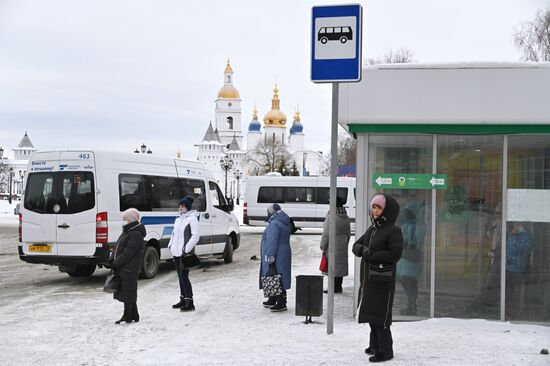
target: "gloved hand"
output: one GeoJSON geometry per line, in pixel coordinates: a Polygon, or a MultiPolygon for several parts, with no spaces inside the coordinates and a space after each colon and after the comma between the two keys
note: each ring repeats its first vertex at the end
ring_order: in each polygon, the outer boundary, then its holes
{"type": "Polygon", "coordinates": [[[371,248],[365,247],[364,246],[362,254],[362,258],[366,259],[364,260],[369,260],[370,256],[372,253],[370,249],[371,248]]]}
{"type": "Polygon", "coordinates": [[[270,264],[273,263],[275,263],[275,256],[271,256],[265,255],[265,261],[270,264]]]}

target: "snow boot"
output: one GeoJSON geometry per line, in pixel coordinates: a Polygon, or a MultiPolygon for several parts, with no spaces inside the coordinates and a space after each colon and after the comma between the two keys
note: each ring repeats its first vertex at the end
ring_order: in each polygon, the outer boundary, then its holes
{"type": "Polygon", "coordinates": [[[375,355],[377,353],[376,349],[373,349],[375,348],[369,346],[369,347],[365,349],[365,353],[369,355],[375,355]]]}
{"type": "Polygon", "coordinates": [[[287,311],[286,300],[286,294],[282,294],[282,295],[277,296],[277,300],[275,305],[269,309],[273,312],[287,311]]]}
{"type": "Polygon", "coordinates": [[[140,318],[137,307],[137,303],[133,303],[132,306],[131,317],[134,322],[139,322],[140,318]]]}
{"type": "Polygon", "coordinates": [[[266,301],[262,303],[265,308],[272,308],[276,305],[277,297],[275,296],[269,296],[267,301],[266,301]]]}
{"type": "Polygon", "coordinates": [[[185,299],[185,303],[183,307],[180,310],[180,311],[185,312],[190,311],[194,311],[195,309],[194,303],[193,299],[185,299]]]}
{"type": "Polygon", "coordinates": [[[125,301],[124,306],[124,311],[123,316],[119,320],[115,322],[115,324],[119,324],[123,322],[130,323],[133,321],[132,316],[132,304],[130,303],[126,303],[125,301]]]}
{"type": "Polygon", "coordinates": [[[393,357],[393,352],[389,353],[384,353],[378,352],[373,356],[369,357],[369,362],[384,362],[392,359],[393,357]]]}
{"type": "Polygon", "coordinates": [[[183,296],[180,296],[180,301],[177,303],[173,305],[172,306],[173,309],[181,309],[185,304],[185,300],[183,296]]]}

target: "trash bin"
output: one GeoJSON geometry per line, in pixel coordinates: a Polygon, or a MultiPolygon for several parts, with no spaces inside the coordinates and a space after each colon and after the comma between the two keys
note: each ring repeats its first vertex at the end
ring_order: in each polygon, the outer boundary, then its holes
{"type": "Polygon", "coordinates": [[[318,317],[322,315],[323,311],[323,276],[315,275],[300,275],[296,277],[296,305],[295,307],[296,311],[295,315],[300,316],[306,316],[305,324],[312,323],[311,317],[313,316],[318,317]]]}

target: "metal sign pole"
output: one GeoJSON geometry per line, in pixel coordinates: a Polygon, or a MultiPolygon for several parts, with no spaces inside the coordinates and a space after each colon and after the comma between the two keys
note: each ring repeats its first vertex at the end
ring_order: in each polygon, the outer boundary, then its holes
{"type": "Polygon", "coordinates": [[[331,152],[330,175],[329,215],[329,236],[328,255],[329,261],[328,284],[327,315],[327,334],[333,334],[334,294],[334,278],[336,227],[336,208],[337,186],[337,160],[338,148],[337,144],[338,130],[338,113],[339,83],[334,82],[332,89],[332,107],[331,130],[331,152]]]}

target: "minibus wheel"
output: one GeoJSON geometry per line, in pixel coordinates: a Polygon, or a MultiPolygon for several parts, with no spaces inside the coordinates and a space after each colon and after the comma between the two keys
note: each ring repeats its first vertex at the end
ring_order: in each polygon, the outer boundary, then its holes
{"type": "Polygon", "coordinates": [[[152,246],[146,246],[144,250],[142,267],[140,275],[141,278],[151,279],[151,278],[155,277],[159,267],[159,255],[156,249],[152,246]]]}
{"type": "Polygon", "coordinates": [[[233,255],[234,249],[232,244],[232,240],[230,236],[227,236],[226,241],[225,248],[223,254],[224,263],[232,263],[233,259],[233,255]]]}

